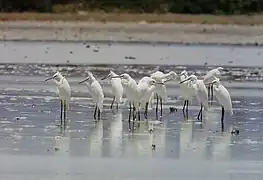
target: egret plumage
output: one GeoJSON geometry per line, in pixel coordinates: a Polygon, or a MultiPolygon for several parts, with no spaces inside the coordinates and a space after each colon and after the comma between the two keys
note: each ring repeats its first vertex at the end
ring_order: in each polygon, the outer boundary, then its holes
{"type": "Polygon", "coordinates": [[[216,68],[215,68],[207,72],[207,73],[203,80],[205,84],[208,84],[208,98],[212,99],[211,100],[211,104],[213,100],[213,85],[212,81],[216,79],[214,78],[220,78],[223,68],[222,67],[218,67],[216,68]]]}
{"type": "Polygon", "coordinates": [[[162,82],[157,82],[153,79],[149,77],[145,76],[147,77],[143,77],[138,83],[138,99],[140,104],[140,108],[145,107],[145,111],[144,115],[146,119],[147,117],[148,111],[148,107],[150,98],[156,87],[156,85],[164,85],[164,83],[162,82]]]}
{"type": "Polygon", "coordinates": [[[90,71],[88,71],[88,75],[87,78],[80,82],[78,83],[80,84],[85,83],[85,84],[87,87],[89,92],[92,97],[92,99],[95,104],[94,119],[96,119],[96,114],[98,115],[98,119],[100,119],[100,113],[103,112],[103,107],[104,95],[103,90],[99,82],[98,82],[90,71]]]}
{"type": "Polygon", "coordinates": [[[64,113],[64,125],[66,125],[66,118],[68,110],[69,104],[69,102],[71,98],[71,89],[69,84],[67,80],[60,72],[56,72],[52,77],[46,79],[45,81],[47,81],[53,79],[57,87],[57,93],[59,97],[61,104],[61,111],[60,115],[61,125],[62,127],[63,117],[63,111],[64,113]]]}
{"type": "Polygon", "coordinates": [[[213,90],[215,94],[215,96],[218,102],[221,106],[222,107],[221,122],[222,131],[224,131],[224,118],[225,110],[229,112],[231,116],[233,115],[232,102],[231,97],[228,91],[221,83],[219,79],[220,78],[214,78],[216,79],[212,81],[213,86],[213,90]]]}
{"type": "Polygon", "coordinates": [[[189,77],[179,83],[181,84],[185,82],[190,80],[190,83],[194,86],[192,86],[196,92],[196,97],[199,104],[201,105],[200,110],[198,114],[197,119],[202,121],[203,113],[202,115],[202,111],[203,107],[206,112],[208,109],[208,93],[204,83],[203,80],[199,80],[195,75],[190,75],[189,77]]]}
{"type": "Polygon", "coordinates": [[[162,108],[163,101],[164,102],[166,102],[168,98],[167,93],[166,86],[163,84],[157,84],[159,83],[163,83],[164,81],[168,81],[173,79],[177,77],[177,74],[173,71],[168,72],[170,73],[166,73],[166,74],[160,71],[155,71],[157,72],[152,73],[150,77],[156,81],[157,83],[154,89],[154,93],[156,94],[156,100],[157,98],[156,105],[156,116],[158,113],[158,104],[160,100],[160,109],[161,107],[160,113],[162,117],[163,106],[162,108]]]}
{"type": "Polygon", "coordinates": [[[111,85],[112,91],[114,98],[113,96],[113,100],[110,107],[112,110],[114,102],[116,102],[116,107],[118,110],[118,105],[122,103],[123,90],[122,81],[121,83],[121,78],[111,78],[119,75],[112,71],[110,71],[110,72],[106,77],[102,78],[102,80],[107,79],[109,79],[111,85]]]}
{"type": "Polygon", "coordinates": [[[121,78],[121,82],[123,86],[124,90],[124,92],[126,95],[127,99],[129,103],[129,120],[130,122],[132,111],[133,113],[133,119],[135,119],[134,112],[139,109],[138,96],[138,88],[137,83],[129,74],[125,73],[120,75],[111,77],[114,78],[121,78]]]}

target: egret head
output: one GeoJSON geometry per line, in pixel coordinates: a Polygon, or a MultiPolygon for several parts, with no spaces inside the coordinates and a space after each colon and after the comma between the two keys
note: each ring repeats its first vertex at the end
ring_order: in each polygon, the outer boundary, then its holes
{"type": "Polygon", "coordinates": [[[53,76],[46,79],[44,80],[47,81],[53,79],[53,80],[60,81],[63,77],[61,73],[60,72],[56,72],[53,76]]]}
{"type": "Polygon", "coordinates": [[[183,70],[180,74],[180,75],[184,75],[188,76],[188,74],[186,70],[183,70]]]}
{"type": "Polygon", "coordinates": [[[194,75],[190,75],[189,77],[179,83],[181,84],[187,81],[191,81],[195,82],[197,79],[198,78],[194,75]]]}
{"type": "Polygon", "coordinates": [[[129,74],[125,73],[123,74],[121,74],[120,77],[121,79],[128,80],[131,78],[129,74]]]}
{"type": "Polygon", "coordinates": [[[91,81],[96,79],[94,77],[92,73],[93,72],[88,71],[87,74],[88,74],[87,78],[79,82],[79,84],[81,84],[87,81],[91,81]]]}
{"type": "Polygon", "coordinates": [[[213,76],[219,77],[221,74],[223,70],[223,68],[221,67],[217,67],[219,68],[216,68],[213,74],[213,76]]]}
{"type": "Polygon", "coordinates": [[[220,81],[220,79],[216,77],[215,77],[211,84],[215,85],[219,85],[220,81]]]}
{"type": "Polygon", "coordinates": [[[157,81],[151,78],[148,78],[147,81],[148,85],[153,86],[151,85],[161,84],[159,85],[164,85],[164,83],[162,82],[155,82],[157,81]]]}
{"type": "Polygon", "coordinates": [[[116,76],[119,76],[117,74],[110,70],[109,74],[100,80],[110,79],[116,76]]]}

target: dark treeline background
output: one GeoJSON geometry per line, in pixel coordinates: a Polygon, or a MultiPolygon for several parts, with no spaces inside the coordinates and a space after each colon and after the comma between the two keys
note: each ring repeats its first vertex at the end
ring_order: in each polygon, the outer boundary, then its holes
{"type": "Polygon", "coordinates": [[[204,14],[241,14],[256,13],[263,12],[263,0],[0,0],[0,6],[2,11],[6,12],[17,11],[15,12],[27,11],[50,12],[75,12],[81,10],[103,10],[107,12],[118,11],[130,12],[143,13],[163,13],[167,12],[174,13],[181,13],[204,14]]]}

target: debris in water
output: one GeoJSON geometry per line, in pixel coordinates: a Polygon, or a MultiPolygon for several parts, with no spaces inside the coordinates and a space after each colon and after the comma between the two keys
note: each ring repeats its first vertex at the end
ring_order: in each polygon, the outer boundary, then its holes
{"type": "Polygon", "coordinates": [[[132,56],[125,56],[125,59],[136,59],[136,57],[132,56]]]}
{"type": "Polygon", "coordinates": [[[152,144],[152,150],[155,150],[156,149],[156,145],[154,144],[152,144]]]}
{"type": "Polygon", "coordinates": [[[173,107],[170,107],[170,113],[174,113],[177,112],[177,108],[173,107]]]}
{"type": "Polygon", "coordinates": [[[70,51],[70,54],[73,54],[73,51],[70,51]]]}
{"type": "Polygon", "coordinates": [[[86,48],[90,48],[90,45],[86,45],[86,48]]]}
{"type": "Polygon", "coordinates": [[[55,148],[55,152],[59,151],[59,148],[55,147],[54,150],[55,148]]]}
{"type": "Polygon", "coordinates": [[[231,131],[231,134],[239,135],[239,129],[235,128],[231,131]]]}

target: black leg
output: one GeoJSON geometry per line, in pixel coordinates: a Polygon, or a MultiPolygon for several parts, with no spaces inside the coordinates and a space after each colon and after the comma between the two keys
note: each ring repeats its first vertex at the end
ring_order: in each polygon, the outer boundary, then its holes
{"type": "Polygon", "coordinates": [[[186,100],[184,101],[183,110],[182,108],[183,114],[185,112],[186,100]]]}
{"type": "Polygon", "coordinates": [[[137,112],[138,116],[138,121],[140,121],[140,111],[137,112]]]}
{"type": "Polygon", "coordinates": [[[213,102],[213,83],[211,86],[211,106],[213,102]]]}
{"type": "Polygon", "coordinates": [[[162,116],[163,111],[162,102],[162,98],[160,96],[160,101],[161,113],[161,118],[162,116]]]}
{"type": "Polygon", "coordinates": [[[136,117],[136,109],[134,105],[134,102],[133,105],[132,111],[133,119],[133,123],[135,121],[136,117]]]}
{"type": "Polygon", "coordinates": [[[183,114],[183,116],[186,117],[185,112],[186,100],[184,102],[183,110],[182,108],[183,114]]]}
{"type": "Polygon", "coordinates": [[[148,111],[148,103],[149,105],[148,101],[145,106],[145,114],[144,112],[145,119],[147,119],[148,111]]]}
{"type": "Polygon", "coordinates": [[[61,112],[60,116],[61,124],[60,125],[62,126],[63,121],[62,123],[63,119],[63,100],[60,100],[61,106],[61,112]]]}
{"type": "Polygon", "coordinates": [[[97,107],[98,111],[98,120],[100,120],[100,109],[98,108],[97,107]]]}
{"type": "Polygon", "coordinates": [[[95,105],[94,115],[94,119],[96,119],[97,107],[97,105],[95,105]]]}
{"type": "Polygon", "coordinates": [[[202,104],[201,106],[200,111],[199,111],[197,119],[202,121],[202,104]]]}
{"type": "Polygon", "coordinates": [[[224,130],[224,111],[225,113],[224,107],[222,107],[222,111],[221,120],[221,127],[223,133],[224,130]]]}
{"type": "Polygon", "coordinates": [[[115,101],[115,97],[114,95],[113,100],[110,107],[112,110],[114,102],[115,101]]]}
{"type": "Polygon", "coordinates": [[[118,103],[116,103],[116,104],[116,108],[118,111],[119,107],[118,103]]]}
{"type": "Polygon", "coordinates": [[[131,120],[131,116],[132,108],[131,103],[129,103],[129,117],[128,118],[129,130],[131,129],[131,125],[130,124],[131,120]]]}
{"type": "Polygon", "coordinates": [[[66,126],[66,119],[67,107],[66,100],[64,100],[64,126],[66,126]]]}
{"type": "Polygon", "coordinates": [[[188,120],[188,110],[189,104],[189,100],[187,100],[186,103],[186,116],[188,120]]]}
{"type": "Polygon", "coordinates": [[[158,103],[159,101],[158,94],[156,94],[156,116],[158,116],[158,103]]]}
{"type": "Polygon", "coordinates": [[[210,100],[210,92],[211,86],[212,85],[208,84],[208,100],[210,100]]]}

